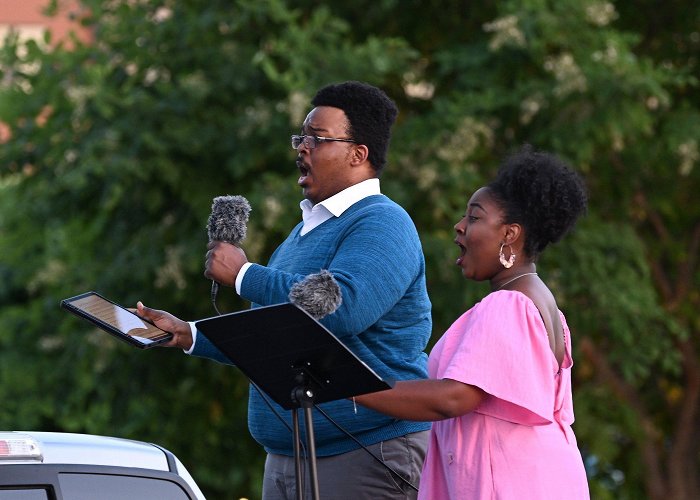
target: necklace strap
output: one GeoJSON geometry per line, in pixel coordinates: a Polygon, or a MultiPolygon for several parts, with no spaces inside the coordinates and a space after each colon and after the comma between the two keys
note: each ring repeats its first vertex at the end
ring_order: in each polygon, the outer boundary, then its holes
{"type": "Polygon", "coordinates": [[[537,273],[535,272],[528,272],[516,276],[507,281],[501,285],[496,289],[496,291],[500,290],[507,285],[513,282],[522,277],[530,275],[537,275],[537,273]]]}

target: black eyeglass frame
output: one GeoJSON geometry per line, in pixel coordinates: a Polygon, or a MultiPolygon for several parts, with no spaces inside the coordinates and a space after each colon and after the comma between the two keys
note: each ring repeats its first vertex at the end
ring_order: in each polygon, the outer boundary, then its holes
{"type": "Polygon", "coordinates": [[[352,139],[337,138],[333,138],[313,135],[291,135],[291,144],[293,149],[297,150],[303,142],[309,149],[315,149],[319,143],[328,142],[345,142],[358,144],[358,142],[352,139]]]}

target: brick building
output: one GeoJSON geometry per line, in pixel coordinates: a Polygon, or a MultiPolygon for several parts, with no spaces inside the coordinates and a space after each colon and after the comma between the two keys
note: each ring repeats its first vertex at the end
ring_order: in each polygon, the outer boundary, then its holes
{"type": "Polygon", "coordinates": [[[50,0],[0,0],[0,44],[10,28],[17,30],[22,37],[34,38],[39,40],[43,39],[43,33],[47,28],[51,31],[54,40],[64,40],[71,30],[77,33],[80,38],[86,41],[89,37],[88,32],[82,29],[74,19],[79,13],[80,9],[79,0],[58,0],[58,14],[53,17],[48,17],[42,12],[50,0]]]}
{"type": "MultiPolygon", "coordinates": [[[[52,34],[52,41],[66,40],[68,35],[72,30],[82,40],[90,40],[89,32],[81,27],[75,20],[79,15],[81,7],[78,0],[58,0],[58,14],[50,18],[42,12],[50,0],[0,0],[0,46],[10,30],[15,30],[24,39],[30,38],[40,41],[44,39],[44,30],[50,30],[52,34]]],[[[7,127],[0,120],[0,145],[9,139],[9,133],[7,127]]]]}

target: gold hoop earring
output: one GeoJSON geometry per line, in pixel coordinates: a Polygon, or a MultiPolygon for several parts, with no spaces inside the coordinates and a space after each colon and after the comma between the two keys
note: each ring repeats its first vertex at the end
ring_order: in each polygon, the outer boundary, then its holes
{"type": "Polygon", "coordinates": [[[507,269],[512,267],[514,263],[516,258],[516,254],[512,250],[512,246],[508,245],[510,252],[510,258],[506,259],[504,254],[503,249],[506,244],[502,242],[499,252],[499,260],[502,265],[507,269]]]}

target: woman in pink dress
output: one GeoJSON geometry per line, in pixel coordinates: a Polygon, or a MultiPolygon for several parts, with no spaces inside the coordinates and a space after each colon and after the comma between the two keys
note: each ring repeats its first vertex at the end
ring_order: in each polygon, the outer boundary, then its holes
{"type": "Polygon", "coordinates": [[[586,192],[580,177],[552,154],[536,152],[527,146],[503,162],[495,180],[473,193],[463,217],[455,226],[460,255],[456,262],[466,279],[490,282],[491,292],[454,322],[433,348],[429,358],[429,380],[397,382],[392,390],[357,397],[355,402],[398,418],[434,421],[419,489],[419,498],[434,500],[519,499],[589,499],[589,493],[584,466],[571,425],[574,420],[571,387],[571,336],[567,323],[547,285],[536,274],[536,260],[547,245],[563,237],[586,210],[586,192]]]}

